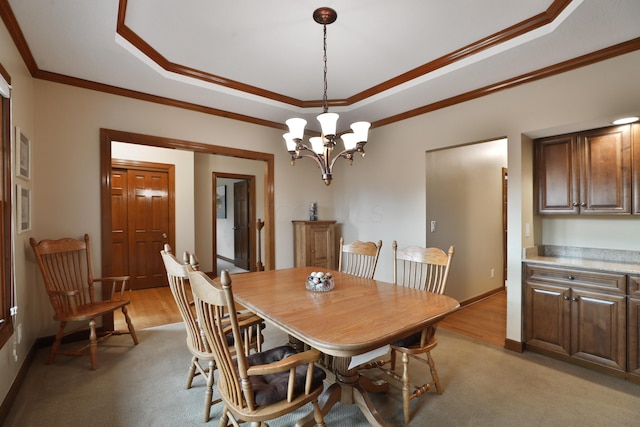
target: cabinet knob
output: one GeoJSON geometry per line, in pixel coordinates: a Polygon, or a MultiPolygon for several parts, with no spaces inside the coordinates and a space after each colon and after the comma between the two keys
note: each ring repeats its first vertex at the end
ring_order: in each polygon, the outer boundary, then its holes
{"type": "Polygon", "coordinates": [[[573,303],[574,302],[578,302],[579,301],[578,298],[574,297],[575,298],[572,298],[573,303]]]}
{"type": "Polygon", "coordinates": [[[572,205],[574,207],[578,207],[579,204],[577,202],[573,202],[572,205]]]}
{"type": "Polygon", "coordinates": [[[582,207],[586,207],[586,202],[585,204],[584,202],[579,205],[582,207]]]}
{"type": "Polygon", "coordinates": [[[567,296],[565,296],[562,298],[566,301],[569,301],[571,299],[567,296]]]}
{"type": "Polygon", "coordinates": [[[568,275],[566,278],[569,280],[575,280],[575,277],[571,275],[568,275]]]}

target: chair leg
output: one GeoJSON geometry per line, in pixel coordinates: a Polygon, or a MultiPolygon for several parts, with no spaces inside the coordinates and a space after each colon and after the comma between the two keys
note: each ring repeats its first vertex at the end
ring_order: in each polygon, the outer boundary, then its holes
{"type": "Polygon", "coordinates": [[[89,323],[90,329],[90,336],[89,338],[90,342],[89,346],[91,363],[91,369],[94,370],[97,368],[97,343],[96,324],[95,320],[91,319],[89,323]]]}
{"type": "Polygon", "coordinates": [[[442,386],[440,381],[439,376],[435,367],[435,363],[433,358],[432,357],[430,352],[427,352],[427,360],[430,367],[432,377],[434,381],[438,394],[443,394],[444,390],[442,386]]]}
{"type": "Polygon", "coordinates": [[[134,342],[134,344],[138,345],[138,340],[134,327],[128,314],[127,310],[125,306],[123,306],[122,309],[128,329],[134,342]]]}
{"type": "Polygon", "coordinates": [[[390,359],[389,364],[390,362],[390,369],[391,371],[395,371],[396,365],[396,351],[393,349],[391,349],[390,354],[390,359]]]}
{"type": "Polygon", "coordinates": [[[411,390],[411,386],[409,378],[409,357],[406,353],[402,353],[401,359],[403,367],[402,380],[402,388],[403,406],[404,418],[405,424],[409,424],[410,420],[410,410],[411,390]]]}
{"type": "Polygon", "coordinates": [[[321,427],[326,427],[326,425],[323,418],[322,412],[319,406],[319,404],[317,400],[315,400],[311,403],[313,404],[314,417],[316,424],[316,426],[321,427]]]}
{"type": "Polygon", "coordinates": [[[51,364],[53,363],[58,350],[61,343],[61,340],[64,335],[64,330],[66,326],[67,322],[66,321],[62,321],[61,320],[60,325],[53,344],[52,346],[47,364],[51,364]]]}
{"type": "Polygon", "coordinates": [[[206,382],[205,403],[205,408],[204,421],[208,422],[210,418],[210,409],[212,405],[213,395],[214,374],[215,368],[215,361],[208,361],[208,373],[206,382]]]}
{"type": "Polygon", "coordinates": [[[198,363],[198,358],[194,355],[191,360],[190,368],[189,369],[187,383],[186,385],[186,389],[190,389],[192,385],[193,380],[195,376],[196,370],[196,363],[198,363]]]}

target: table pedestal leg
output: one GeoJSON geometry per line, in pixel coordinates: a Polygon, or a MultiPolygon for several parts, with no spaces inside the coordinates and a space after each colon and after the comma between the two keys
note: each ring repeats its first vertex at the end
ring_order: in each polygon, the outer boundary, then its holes
{"type": "MultiPolygon", "coordinates": [[[[372,381],[369,379],[360,375],[356,369],[348,370],[350,358],[338,357],[333,359],[336,372],[336,382],[323,392],[319,399],[319,406],[324,417],[334,405],[338,402],[345,404],[356,404],[366,417],[371,426],[387,427],[388,425],[375,408],[369,396],[368,392],[383,392],[388,390],[389,385],[385,382],[372,381]]],[[[315,423],[313,416],[313,411],[296,423],[296,427],[312,427],[315,423]]]]}

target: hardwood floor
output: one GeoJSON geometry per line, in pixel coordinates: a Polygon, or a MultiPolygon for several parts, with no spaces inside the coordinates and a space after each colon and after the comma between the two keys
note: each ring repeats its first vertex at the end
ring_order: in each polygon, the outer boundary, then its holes
{"type": "Polygon", "coordinates": [[[493,344],[504,347],[506,336],[506,289],[482,300],[463,307],[440,322],[440,327],[455,332],[493,344]]]}
{"type": "MultiPolygon", "coordinates": [[[[169,286],[131,291],[128,296],[131,302],[128,307],[128,313],[136,330],[140,329],[172,323],[181,322],[182,318],[169,287],[169,286]]],[[[127,329],[123,314],[118,311],[114,316],[114,325],[115,329],[127,329]]]]}
{"type": "MultiPolygon", "coordinates": [[[[475,303],[465,306],[455,313],[451,314],[440,323],[440,327],[502,347],[505,343],[506,333],[506,291],[502,291],[475,303]]],[[[140,329],[172,323],[181,322],[181,317],[170,290],[168,286],[164,287],[132,291],[129,297],[131,301],[128,311],[136,329],[140,329]]],[[[115,313],[114,318],[115,329],[127,329],[122,313],[115,313]]]]}

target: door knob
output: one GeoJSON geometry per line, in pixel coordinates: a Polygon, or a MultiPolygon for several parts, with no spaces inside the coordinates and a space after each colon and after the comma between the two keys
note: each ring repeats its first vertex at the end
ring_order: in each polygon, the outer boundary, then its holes
{"type": "Polygon", "coordinates": [[[164,238],[166,241],[167,237],[167,234],[166,233],[162,233],[163,240],[164,238]]]}

